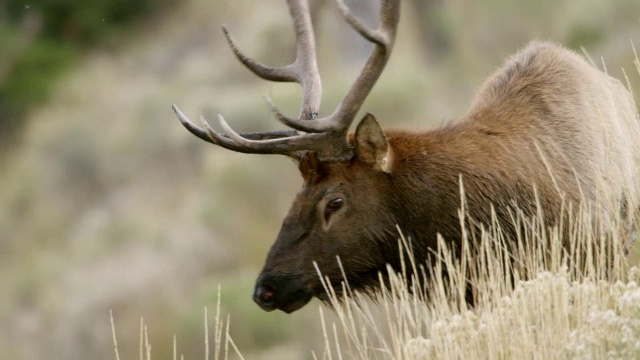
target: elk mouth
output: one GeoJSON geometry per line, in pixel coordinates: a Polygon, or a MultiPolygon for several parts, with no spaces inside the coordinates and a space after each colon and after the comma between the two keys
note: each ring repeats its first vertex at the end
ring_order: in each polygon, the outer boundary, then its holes
{"type": "Polygon", "coordinates": [[[312,299],[314,295],[310,290],[307,282],[300,279],[300,277],[290,276],[276,276],[268,274],[261,274],[257,280],[253,295],[253,300],[264,310],[268,312],[275,310],[280,310],[289,314],[303,307],[312,299]]]}
{"type": "Polygon", "coordinates": [[[298,310],[303,307],[311,300],[312,296],[308,295],[303,298],[294,300],[294,301],[285,304],[281,304],[277,309],[278,309],[288,314],[298,310]]]}

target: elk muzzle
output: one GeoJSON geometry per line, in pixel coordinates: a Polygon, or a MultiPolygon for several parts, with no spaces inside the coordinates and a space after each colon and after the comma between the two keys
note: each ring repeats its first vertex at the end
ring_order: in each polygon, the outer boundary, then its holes
{"type": "Polygon", "coordinates": [[[272,311],[278,309],[288,313],[293,312],[301,308],[309,302],[313,296],[307,281],[302,276],[290,275],[281,275],[263,272],[257,279],[253,295],[253,299],[264,311],[272,311]]]}

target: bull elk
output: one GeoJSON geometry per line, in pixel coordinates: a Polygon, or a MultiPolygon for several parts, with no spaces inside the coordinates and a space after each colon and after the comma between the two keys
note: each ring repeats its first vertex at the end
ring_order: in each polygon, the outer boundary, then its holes
{"type": "Polygon", "coordinates": [[[422,263],[437,245],[438,234],[454,247],[461,242],[462,232],[458,212],[461,203],[460,180],[464,185],[469,218],[480,224],[489,222],[491,210],[504,230],[514,229],[509,214],[514,208],[531,216],[542,211],[549,226],[555,225],[566,203],[608,202],[615,207],[595,212],[598,218],[605,218],[617,212],[633,213],[638,203],[640,125],[632,96],[620,82],[591,66],[581,57],[558,45],[534,41],[512,57],[484,83],[466,114],[444,126],[422,132],[381,128],[373,114],[365,114],[352,135],[349,128],[389,59],[395,41],[401,0],[381,0],[379,28],[373,29],[365,25],[339,0],[337,4],[346,23],[374,45],[365,66],[335,111],[326,117],[318,116],[322,89],[317,65],[315,41],[307,0],[287,0],[296,33],[297,50],[295,62],[283,67],[271,67],[258,63],[243,53],[224,25],[224,35],[237,59],[258,76],[267,80],[299,83],[303,90],[302,110],[297,118],[286,117],[268,98],[267,102],[275,118],[294,130],[238,134],[219,116],[224,134],[216,131],[203,120],[202,127],[195,125],[174,105],[173,109],[184,126],[202,140],[236,152],[285,155],[297,161],[304,185],[289,210],[256,283],[253,298],[262,309],[269,311],[277,309],[290,313],[302,307],[314,297],[327,301],[327,296],[314,267],[314,262],[331,281],[338,283],[345,276],[352,289],[370,293],[380,287],[378,274],[388,265],[397,270],[400,266],[397,226],[412,240],[414,258],[422,263]]]}

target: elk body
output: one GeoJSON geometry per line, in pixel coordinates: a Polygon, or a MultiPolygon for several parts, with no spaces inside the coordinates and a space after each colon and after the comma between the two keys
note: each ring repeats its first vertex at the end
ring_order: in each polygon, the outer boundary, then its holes
{"type": "Polygon", "coordinates": [[[344,274],[352,289],[370,292],[380,286],[378,272],[386,273],[387,264],[398,271],[400,264],[397,227],[411,240],[416,261],[423,262],[436,247],[438,233],[455,249],[462,239],[459,213],[462,181],[466,197],[468,217],[476,224],[488,224],[493,209],[502,228],[507,232],[515,230],[509,212],[520,211],[529,217],[542,213],[548,226],[556,224],[567,205],[597,204],[593,213],[596,220],[603,221],[618,214],[630,217],[638,204],[638,176],[640,160],[640,126],[632,96],[621,83],[587,64],[581,57],[557,45],[540,42],[532,42],[512,57],[484,83],[466,114],[444,126],[422,132],[382,129],[373,115],[367,114],[358,124],[354,134],[348,135],[349,127],[388,60],[394,41],[399,15],[399,0],[382,0],[380,28],[376,30],[366,27],[339,1],[339,5],[346,22],[375,45],[364,69],[334,113],[324,118],[318,117],[321,89],[315,56],[314,38],[306,0],[288,0],[297,38],[297,58],[293,64],[278,69],[261,65],[242,53],[225,28],[225,35],[238,59],[259,76],[274,81],[296,81],[302,85],[304,93],[301,115],[295,119],[286,117],[267,99],[275,117],[295,130],[237,135],[220,116],[225,135],[218,133],[203,121],[203,128],[193,124],[174,106],[179,119],[195,136],[233,151],[290,156],[298,162],[304,183],[285,219],[255,285],[254,300],[265,310],[296,311],[314,297],[328,299],[313,263],[333,282],[338,283],[344,278],[336,257],[340,257],[344,274]]]}

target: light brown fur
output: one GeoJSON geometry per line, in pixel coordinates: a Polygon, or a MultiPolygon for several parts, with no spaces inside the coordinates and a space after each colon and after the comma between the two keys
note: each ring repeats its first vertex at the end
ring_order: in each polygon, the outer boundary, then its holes
{"type": "MultiPolygon", "coordinates": [[[[638,172],[640,161],[640,129],[633,100],[628,91],[621,83],[587,64],[581,57],[557,45],[535,41],[513,57],[485,82],[467,114],[445,127],[423,133],[410,133],[399,130],[386,130],[386,135],[395,155],[392,161],[395,172],[404,173],[406,167],[428,169],[429,177],[441,184],[445,196],[455,197],[460,188],[450,180],[462,176],[470,209],[487,212],[491,205],[501,206],[516,200],[524,206],[533,201],[530,187],[534,185],[547,207],[544,212],[551,217],[560,211],[562,193],[566,202],[578,204],[583,200],[609,206],[619,206],[626,195],[629,208],[636,208],[638,196],[638,172]]],[[[600,216],[607,217],[607,212],[601,212],[600,216]]]]}

